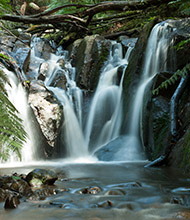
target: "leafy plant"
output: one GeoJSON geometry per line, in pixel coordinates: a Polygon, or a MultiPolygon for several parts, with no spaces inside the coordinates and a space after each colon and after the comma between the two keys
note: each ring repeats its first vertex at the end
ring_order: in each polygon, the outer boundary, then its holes
{"type": "Polygon", "coordinates": [[[15,152],[21,160],[21,149],[23,144],[26,139],[27,134],[26,133],[24,129],[22,124],[22,120],[18,117],[18,112],[17,110],[9,100],[6,91],[4,84],[9,82],[8,81],[7,77],[4,72],[0,68],[0,157],[1,159],[6,161],[9,157],[11,152],[15,152]]]}
{"type": "Polygon", "coordinates": [[[180,50],[184,48],[184,46],[188,46],[189,45],[190,47],[190,37],[189,39],[183,40],[178,43],[175,47],[177,50],[180,50]]]}
{"type": "Polygon", "coordinates": [[[161,89],[165,88],[166,90],[168,87],[168,86],[173,84],[180,78],[185,76],[190,73],[190,64],[187,64],[182,70],[178,70],[168,79],[161,83],[161,85],[157,87],[157,88],[153,90],[153,95],[158,95],[160,90],[161,89]]]}

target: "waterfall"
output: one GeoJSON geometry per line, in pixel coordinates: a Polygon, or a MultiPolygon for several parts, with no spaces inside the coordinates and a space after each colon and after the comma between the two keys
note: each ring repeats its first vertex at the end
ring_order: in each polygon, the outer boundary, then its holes
{"type": "MultiPolygon", "coordinates": [[[[121,130],[123,109],[122,96],[122,87],[125,71],[127,67],[130,54],[133,48],[129,47],[125,56],[123,56],[122,45],[116,42],[112,42],[112,48],[110,52],[109,58],[102,69],[98,85],[87,109],[87,113],[83,110],[83,106],[86,106],[85,99],[83,99],[84,93],[77,85],[75,79],[75,69],[68,60],[68,51],[63,51],[58,55],[50,53],[50,58],[46,60],[36,53],[35,44],[35,39],[31,53],[31,62],[34,64],[33,73],[34,78],[37,79],[39,74],[39,68],[44,62],[48,63],[49,68],[45,74],[44,84],[48,90],[52,92],[62,106],[63,112],[63,123],[61,127],[61,138],[62,148],[66,147],[67,157],[73,159],[92,156],[98,150],[110,143],[120,138],[120,142],[122,146],[115,155],[115,160],[140,160],[145,158],[141,154],[143,146],[143,142],[141,132],[141,121],[144,95],[146,90],[150,84],[155,75],[168,70],[168,64],[167,59],[169,49],[173,40],[169,37],[171,32],[173,31],[171,26],[164,21],[154,27],[149,37],[146,50],[143,69],[133,102],[130,104],[131,108],[128,123],[128,131],[125,135],[121,136],[121,130]],[[58,76],[64,77],[65,83],[64,88],[53,85],[58,76]],[[64,65],[60,65],[60,61],[64,61],[64,65]]],[[[26,126],[26,131],[34,136],[28,139],[26,144],[23,148],[22,156],[24,161],[31,161],[36,159],[36,151],[33,147],[38,145],[32,141],[36,141],[35,132],[30,124],[29,116],[26,108],[26,112],[21,112],[25,109],[21,106],[28,106],[25,92],[20,84],[13,79],[12,88],[15,84],[15,90],[7,87],[10,99],[22,115],[27,115],[25,121],[27,121],[26,126]],[[19,97],[20,102],[16,103],[10,97],[19,97]],[[22,102],[20,92],[18,96],[14,95],[21,90],[23,100],[22,102]]],[[[12,80],[15,76],[10,76],[12,80]]]]}
{"type": "Polygon", "coordinates": [[[66,77],[67,81],[67,86],[66,90],[59,88],[50,86],[53,79],[60,70],[60,66],[56,65],[57,61],[60,57],[54,55],[55,60],[54,68],[45,80],[45,84],[48,89],[53,92],[63,107],[64,121],[62,127],[63,137],[67,150],[67,157],[75,158],[88,156],[93,154],[94,151],[101,146],[107,143],[111,140],[119,136],[121,126],[122,110],[122,83],[124,74],[128,61],[129,56],[132,49],[129,47],[125,57],[123,59],[123,54],[122,47],[120,43],[113,42],[112,49],[110,53],[109,59],[105,65],[100,76],[99,82],[96,90],[90,105],[88,114],[85,121],[82,112],[82,106],[84,105],[83,98],[83,92],[77,86],[75,80],[75,70],[67,60],[66,56],[62,57],[65,61],[67,68],[61,70],[66,77]],[[121,79],[118,75],[118,70],[121,66],[122,70],[121,79]]]}
{"type": "MultiPolygon", "coordinates": [[[[37,145],[38,140],[37,135],[38,137],[37,132],[35,127],[32,122],[31,115],[31,111],[29,106],[27,102],[27,95],[25,90],[14,73],[5,69],[2,70],[7,74],[9,81],[10,82],[5,85],[6,91],[7,89],[8,97],[9,99],[18,111],[19,113],[18,117],[19,116],[23,121],[24,128],[28,135],[21,152],[22,158],[22,162],[31,162],[37,159],[37,150],[34,148],[38,146],[37,145]]],[[[19,159],[16,154],[12,153],[9,162],[15,162],[19,161],[19,159]]]]}
{"type": "Polygon", "coordinates": [[[117,43],[113,45],[113,51],[110,52],[110,58],[107,64],[103,70],[101,74],[99,82],[90,107],[88,118],[86,126],[85,135],[86,142],[88,142],[89,150],[93,152],[99,147],[107,143],[111,140],[119,136],[121,124],[122,112],[122,104],[121,100],[122,92],[122,84],[124,73],[118,86],[116,83],[118,70],[121,65],[125,65],[123,72],[123,74],[128,63],[128,57],[131,51],[129,48],[127,55],[123,60],[122,49],[121,44],[117,43]]]}
{"type": "MultiPolygon", "coordinates": [[[[155,75],[161,72],[165,72],[169,70],[168,61],[168,57],[169,49],[174,41],[171,38],[171,33],[173,29],[167,22],[163,22],[154,26],[150,34],[147,45],[145,55],[143,69],[140,80],[139,84],[138,84],[136,93],[132,104],[131,113],[129,117],[129,121],[128,126],[129,127],[125,145],[127,149],[125,149],[125,153],[130,151],[130,157],[134,159],[142,159],[140,152],[142,152],[143,143],[141,131],[141,121],[144,96],[145,91],[148,86],[155,75]]],[[[124,153],[123,151],[117,153],[118,157],[124,153]]]]}

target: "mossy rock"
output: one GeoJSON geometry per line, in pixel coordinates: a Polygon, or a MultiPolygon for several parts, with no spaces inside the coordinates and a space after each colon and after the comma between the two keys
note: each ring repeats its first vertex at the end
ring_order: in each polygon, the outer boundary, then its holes
{"type": "Polygon", "coordinates": [[[72,65],[76,67],[76,81],[78,86],[82,89],[90,90],[94,90],[96,87],[98,83],[99,77],[102,67],[103,67],[105,62],[108,58],[111,45],[111,42],[106,40],[98,35],[93,35],[91,36],[87,36],[83,39],[73,43],[73,47],[72,51],[75,51],[70,53],[72,65]],[[77,49],[74,48],[77,47],[77,49]]]}
{"type": "Polygon", "coordinates": [[[26,181],[28,182],[30,186],[34,187],[38,187],[42,185],[53,185],[54,183],[58,178],[55,172],[51,170],[45,169],[35,169],[29,173],[26,177],[26,181]]]}

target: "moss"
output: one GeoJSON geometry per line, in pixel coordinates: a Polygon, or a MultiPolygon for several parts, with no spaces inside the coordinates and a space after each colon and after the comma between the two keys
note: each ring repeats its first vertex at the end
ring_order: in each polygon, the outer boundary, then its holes
{"type": "Polygon", "coordinates": [[[103,40],[102,42],[98,40],[94,42],[94,44],[92,52],[92,60],[95,62],[91,65],[93,65],[93,68],[91,68],[90,75],[90,89],[93,90],[95,89],[98,83],[99,79],[99,77],[101,70],[103,67],[109,56],[110,46],[111,46],[110,43],[106,42],[103,40]]]}

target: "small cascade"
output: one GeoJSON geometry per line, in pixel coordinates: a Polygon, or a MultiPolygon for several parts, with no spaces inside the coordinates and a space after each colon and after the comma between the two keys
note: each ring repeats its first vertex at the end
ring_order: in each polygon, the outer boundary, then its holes
{"type": "Polygon", "coordinates": [[[122,110],[122,103],[121,99],[122,93],[122,83],[124,74],[123,74],[128,63],[127,57],[128,58],[131,50],[129,49],[125,59],[123,59],[122,50],[122,45],[116,42],[113,46],[113,51],[110,52],[110,58],[107,64],[101,74],[99,82],[94,96],[91,105],[86,126],[85,134],[85,138],[91,152],[97,150],[100,146],[104,145],[113,139],[119,136],[121,126],[122,110]],[[121,80],[117,85],[118,75],[118,69],[122,66],[126,66],[122,69],[121,80]]]}
{"type": "MultiPolygon", "coordinates": [[[[164,72],[168,71],[170,67],[169,67],[168,63],[170,63],[168,59],[169,48],[170,48],[173,42],[171,38],[171,33],[173,30],[171,26],[167,22],[163,22],[156,25],[152,30],[148,40],[145,56],[143,69],[141,77],[133,103],[132,102],[131,114],[129,118],[128,128],[128,132],[126,141],[127,151],[130,151],[131,155],[134,159],[142,159],[143,157],[140,153],[142,150],[143,143],[141,135],[141,121],[144,95],[146,89],[155,75],[161,73],[159,72],[164,72]]],[[[120,153],[122,154],[124,152],[119,152],[120,153]]]]}
{"type": "MultiPolygon", "coordinates": [[[[18,111],[19,112],[19,116],[23,121],[24,128],[28,135],[21,152],[22,158],[22,162],[31,162],[36,160],[37,158],[37,151],[35,148],[37,139],[36,130],[32,122],[30,112],[31,111],[29,106],[27,102],[27,95],[25,90],[20,82],[13,72],[7,71],[9,70],[4,69],[4,71],[7,75],[9,79],[9,85],[8,82],[5,86],[5,87],[7,91],[9,100],[11,101],[18,111]]],[[[13,153],[10,158],[9,162],[18,162],[19,158],[13,153]]]]}

